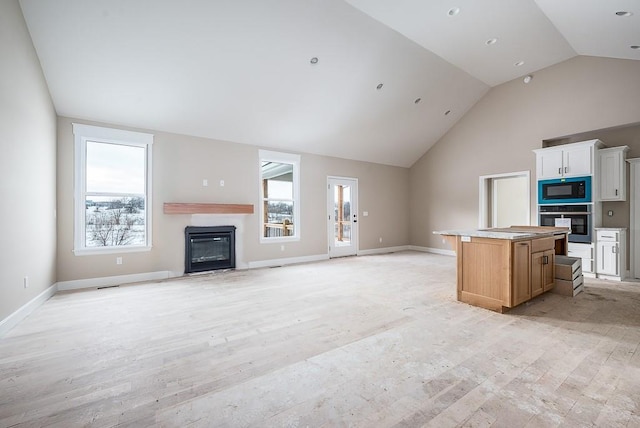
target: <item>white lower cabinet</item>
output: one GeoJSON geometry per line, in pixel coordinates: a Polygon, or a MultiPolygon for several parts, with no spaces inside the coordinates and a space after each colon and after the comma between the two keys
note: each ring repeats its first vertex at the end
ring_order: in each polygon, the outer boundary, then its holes
{"type": "Polygon", "coordinates": [[[626,228],[596,228],[596,261],[597,259],[596,273],[598,278],[613,279],[620,280],[624,279],[626,271],[626,228]]]}
{"type": "Polygon", "coordinates": [[[568,256],[571,257],[582,258],[582,268],[583,274],[587,274],[587,275],[595,272],[594,268],[594,264],[593,245],[586,243],[577,243],[569,242],[568,247],[568,256]]]}

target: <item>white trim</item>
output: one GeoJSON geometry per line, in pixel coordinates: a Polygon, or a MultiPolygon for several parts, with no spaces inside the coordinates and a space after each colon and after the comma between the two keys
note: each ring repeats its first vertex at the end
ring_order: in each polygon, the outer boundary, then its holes
{"type": "Polygon", "coordinates": [[[487,214],[487,192],[490,191],[489,184],[490,180],[497,178],[522,177],[526,177],[527,181],[527,203],[528,207],[526,215],[526,223],[531,225],[531,175],[529,170],[522,171],[479,176],[479,214],[478,227],[481,229],[489,227],[489,220],[487,214]]]}
{"type": "Polygon", "coordinates": [[[409,250],[411,246],[404,245],[406,246],[401,246],[387,247],[379,248],[364,250],[360,250],[358,253],[359,256],[371,255],[391,253],[405,251],[409,250]]]}
{"type": "Polygon", "coordinates": [[[104,277],[92,278],[76,280],[58,282],[57,287],[58,291],[63,291],[111,286],[144,281],[167,279],[175,276],[169,271],[155,271],[157,272],[152,272],[104,277]]]}
{"type": "Polygon", "coordinates": [[[409,250],[424,252],[442,255],[455,257],[456,255],[455,250],[449,250],[429,247],[415,246],[411,245],[410,247],[409,245],[409,250]]]}
{"type": "Polygon", "coordinates": [[[266,260],[260,261],[248,262],[248,268],[250,269],[270,267],[274,267],[293,264],[323,261],[329,260],[328,254],[322,254],[318,255],[306,256],[287,258],[266,260]]]}
{"type": "Polygon", "coordinates": [[[629,191],[630,211],[630,226],[629,230],[630,234],[629,244],[629,273],[628,278],[636,279],[640,277],[640,262],[636,260],[640,255],[636,253],[640,248],[640,222],[636,220],[639,213],[636,207],[640,207],[640,200],[637,199],[640,194],[640,188],[637,187],[640,185],[640,158],[633,158],[625,160],[630,164],[630,187],[629,191]]]}
{"type": "Polygon", "coordinates": [[[76,256],[99,255],[110,254],[123,253],[146,252],[151,251],[152,247],[150,246],[118,246],[114,247],[110,246],[111,247],[88,247],[86,248],[73,250],[73,252],[76,256]]]}
{"type": "Polygon", "coordinates": [[[11,314],[4,319],[0,321],[0,337],[2,337],[23,320],[36,309],[53,296],[58,291],[57,284],[52,285],[11,314]]]}
{"type": "Polygon", "coordinates": [[[74,251],[74,255],[108,254],[124,252],[150,251],[152,244],[153,216],[151,211],[153,206],[152,195],[152,148],[154,140],[154,134],[96,126],[72,123],[74,138],[74,251]],[[85,240],[86,211],[85,207],[86,153],[86,145],[87,141],[143,147],[145,151],[145,172],[146,176],[145,185],[145,245],[135,246],[109,247],[98,249],[91,247],[86,247],[85,240]]]}
{"type": "Polygon", "coordinates": [[[289,153],[271,151],[259,149],[258,172],[260,219],[260,244],[300,241],[301,237],[301,218],[300,209],[301,201],[300,197],[301,179],[300,173],[301,155],[289,153]],[[294,219],[294,236],[284,237],[263,237],[264,199],[262,181],[262,161],[275,162],[289,164],[293,164],[293,195],[294,209],[293,213],[294,219]]]}

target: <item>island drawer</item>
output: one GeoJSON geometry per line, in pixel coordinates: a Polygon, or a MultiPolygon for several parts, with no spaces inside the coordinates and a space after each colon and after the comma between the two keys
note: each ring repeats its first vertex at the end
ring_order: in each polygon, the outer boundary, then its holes
{"type": "Polygon", "coordinates": [[[550,250],[555,248],[555,237],[547,237],[545,238],[533,239],[531,242],[531,252],[534,253],[542,251],[550,250]]]}

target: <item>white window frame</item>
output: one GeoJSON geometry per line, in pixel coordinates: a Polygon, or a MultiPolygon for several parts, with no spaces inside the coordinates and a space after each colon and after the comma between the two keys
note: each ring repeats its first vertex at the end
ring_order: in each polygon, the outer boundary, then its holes
{"type": "Polygon", "coordinates": [[[75,183],[74,196],[75,200],[74,231],[74,255],[87,255],[134,252],[150,251],[152,246],[152,156],[153,134],[116,129],[82,124],[72,123],[75,143],[75,183]],[[86,236],[86,149],[88,140],[90,142],[106,143],[145,148],[146,155],[145,162],[145,175],[146,179],[145,186],[145,245],[130,245],[99,247],[86,247],[86,236]]]}
{"type": "Polygon", "coordinates": [[[259,226],[261,243],[274,243],[300,241],[301,231],[300,200],[300,155],[296,154],[286,153],[264,150],[259,150],[258,174],[259,178],[258,182],[260,189],[260,200],[259,204],[260,208],[259,226]],[[275,162],[289,164],[293,164],[293,201],[294,207],[293,211],[294,221],[294,235],[283,237],[263,237],[264,215],[264,195],[262,183],[262,163],[265,162],[275,162]]]}

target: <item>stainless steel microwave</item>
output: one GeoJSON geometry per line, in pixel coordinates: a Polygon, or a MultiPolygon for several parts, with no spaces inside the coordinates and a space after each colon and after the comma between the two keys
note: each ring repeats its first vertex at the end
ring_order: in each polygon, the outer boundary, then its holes
{"type": "Polygon", "coordinates": [[[592,189],[591,176],[586,176],[582,177],[576,177],[556,179],[538,181],[538,205],[553,204],[557,205],[560,204],[586,203],[592,202],[592,189]]]}

